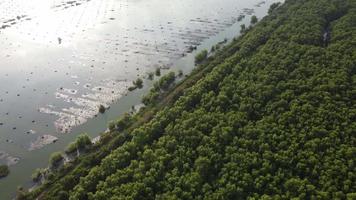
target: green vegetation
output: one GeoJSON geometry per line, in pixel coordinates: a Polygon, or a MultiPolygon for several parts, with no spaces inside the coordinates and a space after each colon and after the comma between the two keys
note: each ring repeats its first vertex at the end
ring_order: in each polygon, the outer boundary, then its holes
{"type": "Polygon", "coordinates": [[[105,114],[106,108],[102,105],[100,105],[99,108],[99,113],[103,114],[104,112],[105,114]]]}
{"type": "Polygon", "coordinates": [[[136,115],[131,117],[129,125],[120,131],[115,130],[103,135],[99,146],[93,146],[92,151],[63,168],[43,185],[31,193],[20,195],[28,199],[69,199],[73,200],[90,199],[198,199],[354,199],[356,195],[356,175],[355,171],[356,151],[355,143],[356,117],[356,33],[356,0],[287,0],[239,38],[214,55],[209,57],[185,80],[163,94],[159,94],[160,99],[136,115]],[[330,40],[326,46],[323,37],[325,30],[330,30],[330,40]]]}
{"type": "Polygon", "coordinates": [[[246,30],[246,26],[247,25],[243,24],[239,26],[241,27],[240,34],[241,32],[241,34],[245,32],[246,30]]]}
{"type": "Polygon", "coordinates": [[[136,85],[138,89],[139,87],[139,89],[143,87],[143,80],[140,78],[138,78],[134,83],[135,87],[136,85]]]}
{"type": "Polygon", "coordinates": [[[143,80],[141,78],[137,78],[137,80],[135,81],[133,81],[133,86],[129,87],[129,89],[127,90],[132,91],[138,88],[139,89],[141,89],[143,86],[143,80]]]}
{"type": "Polygon", "coordinates": [[[169,73],[161,77],[158,81],[154,83],[154,87],[152,88],[148,94],[143,97],[142,102],[143,103],[146,105],[150,105],[156,103],[159,98],[165,91],[169,89],[169,88],[175,80],[176,79],[175,74],[174,72],[169,72],[169,73]]]}
{"type": "Polygon", "coordinates": [[[178,77],[182,77],[183,76],[183,72],[184,71],[180,70],[178,72],[178,77]]]}
{"type": "Polygon", "coordinates": [[[161,76],[161,69],[159,68],[158,67],[155,71],[155,75],[157,76],[161,76]]]}
{"type": "Polygon", "coordinates": [[[257,23],[258,21],[258,19],[254,14],[251,18],[251,24],[253,25],[257,23]]]}
{"type": "Polygon", "coordinates": [[[197,49],[197,47],[195,46],[189,46],[188,53],[190,53],[197,49]]]}
{"type": "Polygon", "coordinates": [[[195,57],[195,63],[198,64],[202,62],[207,59],[208,53],[208,51],[206,50],[202,50],[202,51],[198,53],[195,57]]]}
{"type": "Polygon", "coordinates": [[[210,51],[213,52],[215,52],[216,48],[215,46],[216,45],[212,46],[210,51]]]}
{"type": "Polygon", "coordinates": [[[86,134],[80,134],[77,138],[75,142],[78,150],[83,150],[89,148],[92,144],[90,137],[86,134]]]}
{"type": "Polygon", "coordinates": [[[77,151],[77,146],[76,142],[72,142],[66,147],[65,152],[67,154],[71,154],[77,151]]]}
{"type": "Polygon", "coordinates": [[[175,81],[175,73],[173,72],[169,72],[169,73],[163,76],[158,80],[160,81],[155,82],[154,85],[154,89],[158,91],[159,90],[167,90],[171,84],[175,81]]]}
{"type": "Polygon", "coordinates": [[[128,91],[133,91],[138,88],[135,86],[130,86],[128,89],[128,91]]]}
{"type": "Polygon", "coordinates": [[[270,14],[277,8],[282,4],[279,2],[275,2],[277,3],[273,3],[270,7],[268,11],[269,15],[270,14]]]}
{"type": "Polygon", "coordinates": [[[31,176],[32,180],[35,182],[39,182],[43,173],[43,170],[41,169],[36,169],[31,176]]]}
{"type": "Polygon", "coordinates": [[[239,15],[238,19],[237,20],[238,22],[242,21],[245,17],[245,15],[239,15]]]}
{"type": "Polygon", "coordinates": [[[148,73],[148,78],[149,80],[153,80],[154,78],[154,74],[155,73],[152,72],[148,73]]]}
{"type": "Polygon", "coordinates": [[[85,134],[80,134],[76,139],[76,140],[68,145],[65,151],[65,153],[70,154],[76,152],[77,150],[82,151],[84,151],[90,148],[92,144],[90,137],[87,134],[83,133],[85,134]]]}
{"type": "Polygon", "coordinates": [[[10,172],[10,171],[7,165],[0,165],[0,178],[2,178],[8,176],[8,175],[10,172]]]}
{"type": "Polygon", "coordinates": [[[224,39],[224,41],[220,42],[217,44],[213,46],[212,45],[210,52],[213,53],[221,49],[221,48],[227,41],[227,39],[224,39]]]}
{"type": "Polygon", "coordinates": [[[111,121],[109,124],[109,130],[112,131],[122,131],[131,125],[132,121],[132,116],[130,114],[126,113],[123,116],[116,121],[111,121]]]}
{"type": "Polygon", "coordinates": [[[63,156],[61,152],[54,152],[56,153],[52,153],[49,160],[49,164],[51,169],[53,169],[57,168],[60,164],[61,161],[63,161],[63,156]]]}

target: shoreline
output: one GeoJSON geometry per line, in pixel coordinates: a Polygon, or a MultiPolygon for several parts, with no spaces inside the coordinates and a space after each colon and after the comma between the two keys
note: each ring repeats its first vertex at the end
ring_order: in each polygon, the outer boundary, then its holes
{"type": "MultiPolygon", "coordinates": [[[[210,56],[200,64],[196,65],[189,74],[177,82],[167,91],[163,93],[163,95],[158,102],[144,107],[130,117],[133,119],[134,123],[120,132],[107,130],[95,139],[100,138],[98,142],[96,142],[90,152],[77,157],[66,169],[66,173],[59,172],[56,176],[60,179],[69,174],[77,168],[81,166],[81,161],[94,156],[97,158],[103,157],[105,155],[97,156],[98,152],[107,152],[116,148],[115,142],[111,141],[120,136],[125,137],[129,136],[126,133],[130,132],[136,128],[149,121],[160,110],[170,105],[187,89],[199,80],[206,74],[210,72],[215,66],[231,55],[231,54],[225,52],[233,52],[233,49],[237,48],[236,44],[243,38],[244,34],[240,34],[227,42],[221,41],[215,44],[223,46],[215,52],[210,52],[210,56]],[[99,150],[104,148],[106,150],[99,150]]],[[[31,191],[31,193],[37,195],[47,190],[45,185],[41,185],[31,191]]],[[[195,51],[196,53],[191,55],[194,56],[201,52],[195,51]]],[[[119,143],[123,143],[130,138],[127,138],[119,143]]]]}
{"type": "MultiPolygon", "coordinates": [[[[105,131],[107,122],[111,119],[115,119],[119,115],[126,112],[129,109],[124,109],[124,107],[129,108],[134,105],[138,105],[141,100],[141,95],[148,92],[151,85],[153,85],[153,81],[145,80],[144,87],[143,89],[130,92],[129,96],[124,96],[117,101],[111,104],[110,108],[107,113],[104,114],[89,120],[84,124],[77,127],[73,128],[73,133],[79,133],[89,129],[90,129],[89,135],[93,138],[99,133],[105,131]],[[94,127],[99,122],[103,124],[105,120],[105,127],[102,127],[102,125],[98,126],[94,127]],[[132,100],[134,97],[137,104],[132,104],[132,100]]],[[[231,30],[238,30],[240,23],[248,22],[249,18],[250,17],[246,16],[246,20],[241,22],[237,22],[230,27],[226,29],[218,34],[219,35],[208,39],[209,42],[204,41],[193,54],[189,54],[186,56],[173,63],[171,70],[175,70],[182,69],[184,72],[184,74],[188,74],[194,65],[194,54],[198,52],[203,49],[210,49],[210,47],[220,42],[225,38],[229,38],[231,39],[235,36],[237,32],[235,31],[231,32],[231,30]],[[229,36],[233,34],[233,37],[229,36]],[[231,28],[230,32],[228,31],[231,28]]],[[[70,134],[60,135],[59,139],[55,145],[51,145],[47,146],[43,149],[38,150],[39,154],[44,154],[44,152],[54,152],[59,150],[63,150],[64,147],[73,140],[69,138],[75,138],[75,134],[70,134]]],[[[47,160],[48,156],[43,156],[47,159],[39,161],[39,167],[43,167],[47,166],[47,160]]],[[[31,182],[23,183],[22,184],[26,188],[31,185],[31,182]]],[[[168,72],[170,70],[162,69],[162,71],[168,72]]],[[[38,162],[39,159],[34,159],[34,162],[38,162]]],[[[30,180],[30,177],[26,178],[30,180]]]]}

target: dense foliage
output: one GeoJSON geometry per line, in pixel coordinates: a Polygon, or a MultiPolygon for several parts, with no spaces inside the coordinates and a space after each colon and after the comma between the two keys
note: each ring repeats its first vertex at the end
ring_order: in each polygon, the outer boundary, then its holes
{"type": "Polygon", "coordinates": [[[234,41],[224,52],[223,62],[212,60],[213,69],[182,94],[174,104],[161,110],[147,123],[129,131],[116,132],[118,140],[121,145],[98,162],[89,170],[77,170],[82,173],[67,175],[51,189],[41,194],[40,199],[68,199],[74,200],[91,199],[217,199],[356,199],[356,193],[356,137],[356,0],[288,0],[282,5],[274,6],[269,16],[263,19],[239,39],[234,41]],[[325,34],[331,35],[325,42],[325,34]]]}

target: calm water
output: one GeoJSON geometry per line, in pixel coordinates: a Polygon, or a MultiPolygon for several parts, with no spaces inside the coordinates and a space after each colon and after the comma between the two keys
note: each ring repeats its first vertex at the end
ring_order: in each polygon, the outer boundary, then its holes
{"type": "Polygon", "coordinates": [[[239,34],[240,24],[249,24],[251,14],[261,18],[266,15],[269,5],[279,0],[168,0],[78,0],[74,2],[61,0],[1,0],[0,6],[0,163],[10,165],[11,174],[6,178],[0,179],[0,199],[10,199],[14,194],[17,186],[31,187],[30,177],[34,169],[47,166],[48,156],[53,152],[61,150],[81,132],[86,132],[93,137],[104,131],[109,121],[130,110],[133,105],[138,105],[143,94],[147,92],[152,82],[145,80],[145,88],[132,92],[126,92],[128,88],[137,77],[144,78],[158,67],[167,68],[174,71],[183,70],[185,74],[190,72],[194,66],[194,53],[189,53],[189,46],[198,46],[198,51],[204,48],[208,49],[225,38],[230,39],[239,34]],[[99,104],[111,107],[104,115],[96,116],[99,104]],[[247,15],[241,22],[237,20],[240,14],[247,15]],[[52,145],[50,139],[59,139],[52,145]]]}

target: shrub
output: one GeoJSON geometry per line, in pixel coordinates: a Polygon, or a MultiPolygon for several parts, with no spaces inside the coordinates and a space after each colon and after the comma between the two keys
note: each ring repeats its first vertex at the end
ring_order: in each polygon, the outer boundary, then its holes
{"type": "Polygon", "coordinates": [[[243,24],[239,27],[241,27],[240,33],[244,33],[246,30],[246,26],[247,25],[243,24]]]}
{"type": "Polygon", "coordinates": [[[137,80],[132,83],[136,86],[136,87],[140,89],[141,88],[143,87],[143,80],[140,78],[137,79],[137,80]]]}
{"type": "Polygon", "coordinates": [[[76,151],[77,150],[77,146],[76,142],[73,142],[69,144],[66,148],[65,153],[70,154],[76,151]]]}
{"type": "Polygon", "coordinates": [[[142,98],[142,103],[146,105],[147,105],[151,104],[157,100],[159,96],[159,92],[157,91],[153,88],[152,88],[149,93],[142,98]]]}
{"type": "Polygon", "coordinates": [[[251,18],[251,24],[256,24],[258,21],[258,19],[254,14],[251,18]]]}
{"type": "Polygon", "coordinates": [[[35,182],[39,182],[41,178],[42,174],[42,169],[36,169],[31,176],[32,180],[35,182]]]}
{"type": "Polygon", "coordinates": [[[68,200],[69,199],[69,195],[67,191],[60,191],[58,194],[58,198],[56,199],[61,200],[68,200]]]}
{"type": "Polygon", "coordinates": [[[63,156],[61,152],[54,152],[56,153],[52,153],[50,157],[49,162],[51,168],[56,168],[63,159],[63,156]]]}
{"type": "Polygon", "coordinates": [[[183,76],[183,71],[181,70],[178,71],[178,76],[181,77],[183,76]]]}
{"type": "Polygon", "coordinates": [[[273,3],[270,7],[268,11],[269,14],[271,14],[275,9],[279,7],[281,3],[279,2],[275,3],[273,3]]]}
{"type": "Polygon", "coordinates": [[[90,138],[87,134],[83,133],[85,134],[80,134],[77,138],[75,142],[78,149],[81,150],[86,149],[92,145],[92,143],[90,138]]]}
{"type": "Polygon", "coordinates": [[[0,178],[8,176],[8,175],[10,172],[10,171],[7,165],[0,165],[0,178]]]}
{"type": "Polygon", "coordinates": [[[175,73],[173,72],[169,72],[169,73],[163,76],[159,79],[159,81],[154,84],[154,89],[157,91],[161,90],[165,90],[169,88],[169,87],[175,80],[175,73]]]}
{"type": "Polygon", "coordinates": [[[211,48],[210,52],[211,50],[211,52],[215,52],[215,46],[214,44],[211,48]]]}
{"type": "Polygon", "coordinates": [[[104,112],[105,114],[106,108],[102,105],[100,105],[99,108],[99,113],[103,114],[104,112]]]}
{"type": "Polygon", "coordinates": [[[157,76],[160,76],[161,75],[161,71],[160,68],[157,68],[155,72],[156,77],[157,76]]]}
{"type": "Polygon", "coordinates": [[[138,88],[135,86],[130,86],[128,89],[128,91],[133,91],[138,88]]]}
{"type": "Polygon", "coordinates": [[[149,80],[153,80],[154,78],[154,74],[155,73],[152,72],[148,73],[148,78],[149,80]]]}
{"type": "Polygon", "coordinates": [[[110,131],[114,131],[116,129],[116,125],[115,121],[110,121],[108,127],[110,131]]]}
{"type": "Polygon", "coordinates": [[[173,72],[169,72],[169,73],[161,77],[158,81],[154,83],[154,87],[151,89],[149,93],[142,98],[142,103],[146,105],[149,105],[157,101],[160,95],[161,91],[164,91],[168,89],[175,80],[175,73],[173,72]]]}
{"type": "Polygon", "coordinates": [[[206,50],[204,50],[202,51],[195,56],[195,63],[198,64],[205,60],[206,59],[208,55],[208,51],[206,50]]]}
{"type": "Polygon", "coordinates": [[[116,126],[116,127],[118,131],[122,131],[130,125],[132,121],[132,118],[130,114],[126,113],[125,112],[124,116],[123,116],[117,121],[116,126]]]}

